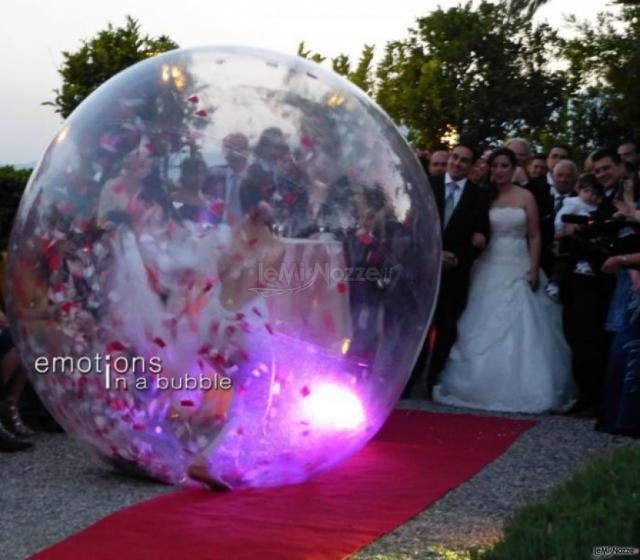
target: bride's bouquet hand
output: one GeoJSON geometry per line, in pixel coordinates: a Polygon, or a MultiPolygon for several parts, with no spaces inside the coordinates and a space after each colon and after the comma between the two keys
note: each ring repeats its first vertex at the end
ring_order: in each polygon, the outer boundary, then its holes
{"type": "Polygon", "coordinates": [[[530,271],[528,275],[528,282],[530,286],[532,291],[534,292],[538,290],[540,283],[539,277],[539,273],[530,271]]]}

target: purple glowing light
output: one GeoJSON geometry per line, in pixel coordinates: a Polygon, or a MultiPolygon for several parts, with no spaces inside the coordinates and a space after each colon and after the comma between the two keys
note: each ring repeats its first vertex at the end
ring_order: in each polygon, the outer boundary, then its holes
{"type": "Polygon", "coordinates": [[[323,429],[348,430],[354,430],[363,426],[365,419],[365,412],[361,400],[349,389],[340,385],[326,383],[312,387],[309,394],[303,401],[306,411],[313,424],[323,429]]]}

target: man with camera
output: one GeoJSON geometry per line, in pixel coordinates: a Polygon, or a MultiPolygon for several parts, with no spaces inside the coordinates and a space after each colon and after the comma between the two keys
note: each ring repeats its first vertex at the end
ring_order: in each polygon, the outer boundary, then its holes
{"type": "Polygon", "coordinates": [[[564,257],[566,261],[561,282],[561,298],[563,305],[563,318],[566,338],[572,350],[572,368],[580,396],[573,412],[586,416],[595,415],[601,403],[603,381],[607,365],[611,336],[605,328],[609,306],[615,285],[615,277],[602,271],[602,266],[608,257],[618,252],[624,252],[630,240],[625,234],[626,222],[611,220],[615,210],[612,203],[619,185],[619,158],[615,151],[603,149],[593,155],[594,177],[582,176],[581,181],[591,178],[601,195],[596,210],[589,216],[564,215],[563,220],[566,224],[564,244],[566,251],[564,257]],[[586,262],[588,266],[578,266],[586,262]]]}

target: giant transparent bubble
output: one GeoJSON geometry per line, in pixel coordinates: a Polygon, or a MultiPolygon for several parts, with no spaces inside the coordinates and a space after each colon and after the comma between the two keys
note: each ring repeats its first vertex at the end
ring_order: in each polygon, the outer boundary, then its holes
{"type": "Polygon", "coordinates": [[[301,58],[242,48],[201,48],[173,51],[135,65],[104,84],[71,115],[45,152],[27,188],[13,231],[9,269],[10,314],[19,348],[36,390],[61,425],[96,449],[110,463],[168,482],[182,482],[193,465],[203,466],[213,479],[230,488],[297,483],[346,459],[376,433],[394,406],[408,380],[432,314],[439,276],[440,238],[436,208],[419,163],[391,120],[359,89],[333,73],[301,58]]]}

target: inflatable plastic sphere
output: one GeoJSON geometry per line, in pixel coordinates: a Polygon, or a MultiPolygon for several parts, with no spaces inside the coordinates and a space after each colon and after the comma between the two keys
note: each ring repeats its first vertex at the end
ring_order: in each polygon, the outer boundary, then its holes
{"type": "Polygon", "coordinates": [[[173,51],[139,63],[109,80],[82,103],[53,140],[33,174],[21,204],[12,235],[8,273],[9,311],[17,344],[37,392],[64,429],[84,440],[111,463],[166,482],[181,482],[194,466],[229,488],[297,483],[342,461],[364,445],[382,425],[405,387],[431,318],[439,279],[440,235],[436,208],[421,166],[393,123],[364,93],[340,77],[304,59],[250,49],[213,47],[173,51]]]}

